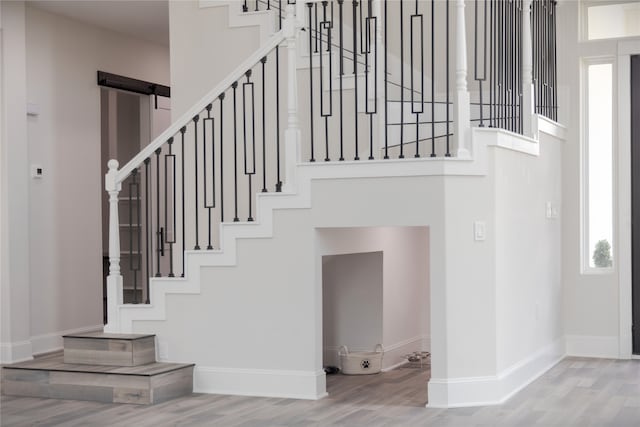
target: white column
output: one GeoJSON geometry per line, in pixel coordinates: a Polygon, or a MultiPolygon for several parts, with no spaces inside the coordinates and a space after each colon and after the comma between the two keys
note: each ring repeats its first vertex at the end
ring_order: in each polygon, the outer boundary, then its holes
{"type": "Polygon", "coordinates": [[[108,171],[105,177],[105,188],[109,195],[109,274],[107,278],[107,324],[104,328],[105,332],[119,332],[118,310],[118,306],[123,303],[122,277],[120,271],[120,232],[118,208],[118,195],[121,189],[121,184],[117,179],[119,162],[113,159],[108,162],[108,171]]]}
{"type": "Polygon", "coordinates": [[[535,111],[535,107],[534,91],[532,75],[533,67],[532,69],[533,52],[532,48],[531,17],[531,0],[524,0],[523,4],[522,55],[523,91],[523,134],[530,137],[533,136],[532,122],[535,111]]]}
{"type": "Polygon", "coordinates": [[[287,56],[287,107],[288,113],[287,124],[287,128],[285,132],[285,172],[283,188],[283,192],[294,192],[296,188],[296,166],[301,160],[300,144],[301,134],[299,126],[298,109],[297,61],[297,40],[298,26],[296,22],[295,11],[295,5],[287,4],[286,11],[286,15],[283,25],[284,34],[286,38],[287,56]]]}
{"type": "Polygon", "coordinates": [[[470,98],[467,86],[467,63],[466,38],[465,7],[464,0],[456,0],[456,82],[455,105],[455,129],[458,143],[457,152],[457,157],[462,158],[470,158],[470,141],[471,137],[470,126],[470,98]]]}

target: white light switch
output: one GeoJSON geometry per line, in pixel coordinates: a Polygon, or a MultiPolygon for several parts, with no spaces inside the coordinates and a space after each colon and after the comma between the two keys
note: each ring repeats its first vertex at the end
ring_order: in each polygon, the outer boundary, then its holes
{"type": "Polygon", "coordinates": [[[546,218],[548,219],[552,218],[553,213],[552,204],[550,201],[546,202],[546,218]]]}
{"type": "Polygon", "coordinates": [[[474,224],[474,240],[477,241],[484,241],[486,237],[486,225],[484,221],[475,221],[474,224]]]}

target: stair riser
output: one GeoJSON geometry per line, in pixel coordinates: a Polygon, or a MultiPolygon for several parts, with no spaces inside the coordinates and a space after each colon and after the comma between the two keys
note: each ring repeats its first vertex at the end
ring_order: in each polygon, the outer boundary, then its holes
{"type": "Polygon", "coordinates": [[[102,339],[84,338],[64,337],[64,363],[77,364],[87,364],[111,366],[137,366],[149,363],[155,362],[155,338],[151,337],[134,340],[102,339]]]}
{"type": "Polygon", "coordinates": [[[7,395],[48,398],[96,401],[107,403],[153,404],[178,397],[192,394],[192,383],[193,367],[187,367],[163,374],[152,376],[102,374],[79,372],[63,372],[4,368],[2,378],[2,393],[7,395]]]}

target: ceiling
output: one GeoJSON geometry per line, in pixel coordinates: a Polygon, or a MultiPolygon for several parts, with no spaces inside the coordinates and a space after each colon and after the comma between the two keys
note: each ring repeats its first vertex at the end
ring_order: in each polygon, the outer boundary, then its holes
{"type": "Polygon", "coordinates": [[[29,4],[34,7],[71,18],[79,21],[138,38],[167,46],[169,45],[169,23],[168,0],[63,0],[30,0],[29,4]]]}

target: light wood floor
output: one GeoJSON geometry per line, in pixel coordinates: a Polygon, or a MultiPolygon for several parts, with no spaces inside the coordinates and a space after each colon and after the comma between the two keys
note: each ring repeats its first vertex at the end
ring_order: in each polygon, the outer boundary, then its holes
{"type": "Polygon", "coordinates": [[[532,426],[640,426],[640,360],[626,361],[567,358],[503,405],[490,407],[453,409],[446,410],[424,408],[427,398],[426,385],[430,371],[403,367],[380,375],[351,377],[341,375],[328,377],[327,386],[330,396],[318,401],[195,394],[153,406],[144,406],[2,396],[0,410],[1,426],[24,426],[37,425],[60,426],[233,426],[249,427],[256,426],[532,426]]]}

